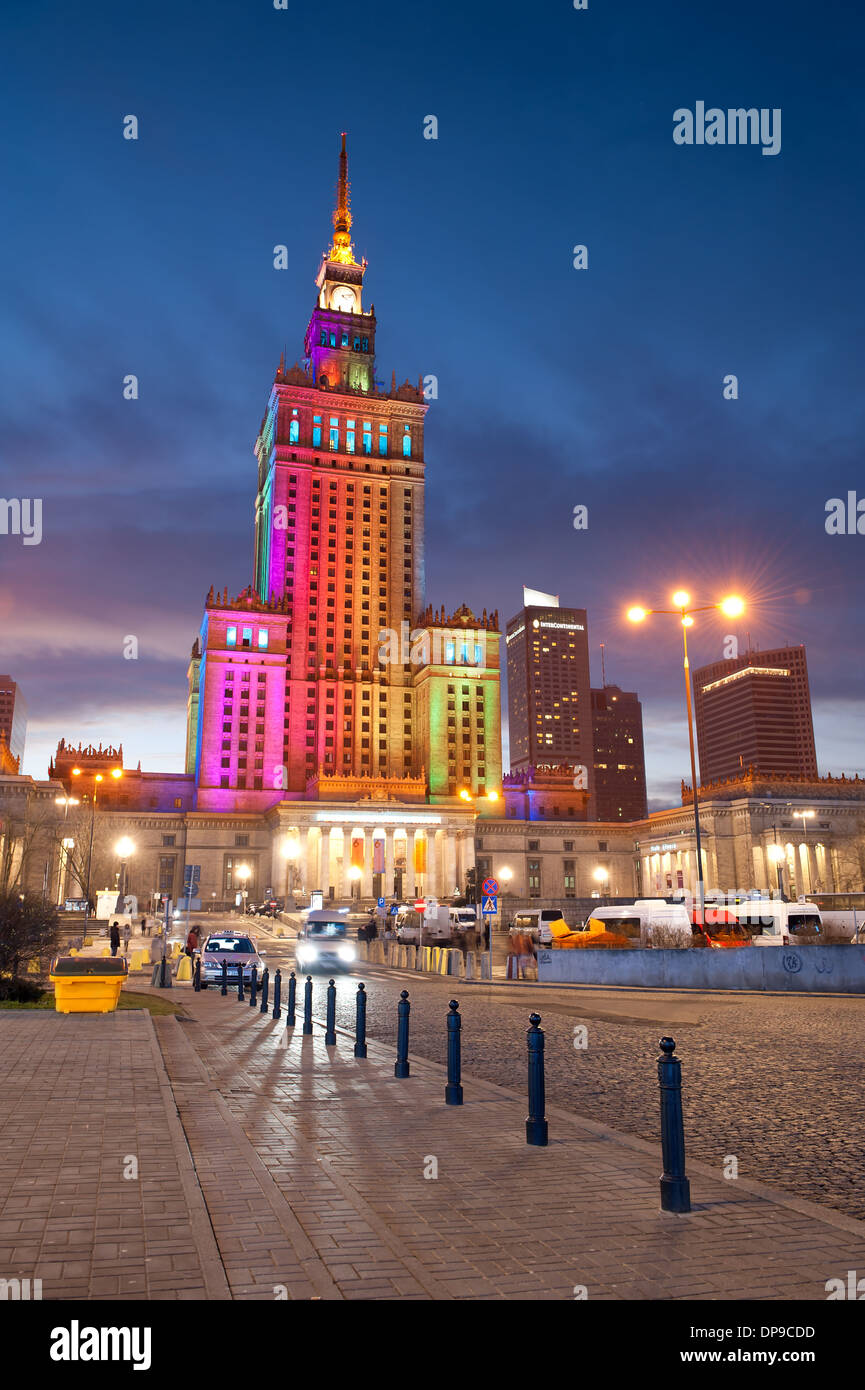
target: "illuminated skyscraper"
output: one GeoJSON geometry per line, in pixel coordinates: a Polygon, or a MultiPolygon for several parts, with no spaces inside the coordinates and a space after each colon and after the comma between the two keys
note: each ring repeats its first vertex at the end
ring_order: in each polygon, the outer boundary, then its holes
{"type": "Polygon", "coordinates": [[[634,821],[642,819],[648,814],[641,702],[636,693],[623,691],[618,686],[606,685],[591,691],[594,759],[592,785],[593,789],[592,818],[602,821],[634,821]]]}
{"type": "Polygon", "coordinates": [[[27,726],[27,709],[20,688],[10,675],[0,675],[0,741],[6,745],[13,758],[17,759],[20,767],[23,757],[27,726]]]}
{"type": "Polygon", "coordinates": [[[693,671],[694,700],[701,784],[736,775],[751,767],[757,773],[781,775],[796,779],[816,779],[817,767],[805,649],[802,645],[762,651],[749,651],[739,657],[714,663],[693,671]]]}
{"type": "Polygon", "coordinates": [[[586,610],[560,607],[558,597],[524,588],[524,609],[508,622],[506,629],[510,755],[511,768],[516,771],[529,767],[569,766],[586,768],[584,785],[591,791],[593,756],[588,639],[586,610]]]}
{"type": "Polygon", "coordinates": [[[422,380],[382,390],[376,378],[376,316],[363,300],[366,263],[354,255],[345,141],[343,134],[333,238],[316,274],[316,300],[305,334],[303,358],[289,368],[281,358],[256,442],[255,583],[236,599],[212,590],[189,670],[187,769],[196,774],[199,806],[259,808],[283,797],[369,796],[372,779],[385,797],[447,799],[466,789],[473,795],[501,785],[498,633],[495,615],[478,619],[465,607],[449,618],[424,607],[424,393],[422,380]],[[463,717],[464,686],[470,687],[468,723],[463,717]]]}

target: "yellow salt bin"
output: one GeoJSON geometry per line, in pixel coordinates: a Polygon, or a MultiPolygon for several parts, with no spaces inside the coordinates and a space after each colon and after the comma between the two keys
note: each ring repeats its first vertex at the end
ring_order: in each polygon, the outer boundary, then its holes
{"type": "Polygon", "coordinates": [[[121,958],[78,957],[57,957],[52,963],[50,978],[55,990],[55,1010],[62,1013],[84,1012],[103,1013],[116,1010],[120,994],[127,972],[126,962],[121,958]]]}

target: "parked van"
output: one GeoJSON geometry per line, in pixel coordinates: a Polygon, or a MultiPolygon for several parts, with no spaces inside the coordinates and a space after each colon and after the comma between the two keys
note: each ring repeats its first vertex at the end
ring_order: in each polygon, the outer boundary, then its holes
{"type": "Polygon", "coordinates": [[[789,903],[778,899],[755,899],[735,904],[732,908],[740,924],[751,932],[751,944],[759,946],[785,945],[796,942],[797,937],[821,935],[823,926],[820,910],[814,902],[789,903]]]}
{"type": "Polygon", "coordinates": [[[446,905],[430,902],[422,915],[412,906],[401,907],[396,914],[395,923],[397,940],[402,943],[419,945],[422,937],[424,945],[432,945],[450,940],[452,928],[450,917],[451,910],[446,905]]]}
{"type": "Polygon", "coordinates": [[[553,938],[551,924],[555,922],[564,922],[564,914],[559,907],[549,909],[528,909],[515,915],[510,924],[510,932],[515,933],[530,933],[533,940],[541,946],[548,946],[552,944],[553,938]]]}
{"type": "Polygon", "coordinates": [[[589,935],[614,934],[628,938],[637,947],[649,948],[654,945],[687,946],[692,942],[692,924],[684,903],[669,903],[657,899],[637,900],[633,905],[603,906],[594,909],[581,930],[589,935]]]}

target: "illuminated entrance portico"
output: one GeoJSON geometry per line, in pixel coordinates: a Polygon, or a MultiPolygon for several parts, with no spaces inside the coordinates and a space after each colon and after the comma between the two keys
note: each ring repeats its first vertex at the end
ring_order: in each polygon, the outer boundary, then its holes
{"type": "Polygon", "coordinates": [[[268,816],[273,828],[273,887],[280,896],[289,896],[292,891],[304,897],[317,888],[333,899],[410,898],[416,896],[449,896],[464,890],[468,871],[475,865],[474,811],[390,802],[345,804],[282,802],[268,816]]]}

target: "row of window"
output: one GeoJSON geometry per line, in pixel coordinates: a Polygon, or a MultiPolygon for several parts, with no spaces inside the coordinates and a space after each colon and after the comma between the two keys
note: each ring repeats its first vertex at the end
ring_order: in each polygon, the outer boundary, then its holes
{"type": "Polygon", "coordinates": [[[352,350],[365,353],[369,353],[369,340],[368,336],[356,334],[350,335],[348,329],[343,329],[338,334],[337,330],[322,328],[320,332],[320,346],[325,346],[346,348],[351,346],[352,350]]]}
{"type": "MultiPolygon", "coordinates": [[[[359,428],[356,418],[346,418],[343,422],[339,416],[327,416],[328,450],[333,453],[357,453],[359,444],[363,455],[372,455],[375,436],[377,440],[377,450],[379,457],[389,457],[388,423],[379,423],[376,427],[372,421],[363,420],[359,428]]],[[[323,448],[324,417],[320,414],[313,414],[311,442],[313,448],[323,448]]],[[[298,410],[293,408],[289,426],[289,444],[300,444],[300,420],[298,410]]],[[[412,458],[412,432],[410,424],[403,424],[401,451],[403,458],[412,458]]]]}
{"type": "MultiPolygon", "coordinates": [[[[250,650],[253,646],[253,635],[254,629],[250,626],[243,626],[240,630],[241,634],[240,647],[250,650]]],[[[255,644],[259,650],[267,650],[269,635],[267,628],[259,628],[256,633],[255,644]]],[[[226,646],[231,647],[238,647],[238,625],[228,625],[226,635],[226,646]]]]}

